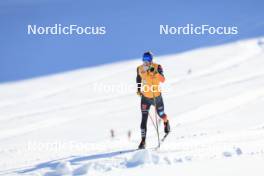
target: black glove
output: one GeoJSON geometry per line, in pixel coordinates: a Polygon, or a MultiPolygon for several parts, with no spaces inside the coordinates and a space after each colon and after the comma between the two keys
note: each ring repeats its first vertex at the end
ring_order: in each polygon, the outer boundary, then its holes
{"type": "Polygon", "coordinates": [[[150,66],[149,69],[150,72],[154,72],[155,68],[152,66],[150,66]]]}
{"type": "Polygon", "coordinates": [[[156,71],[155,68],[152,66],[150,66],[148,70],[152,73],[154,73],[154,75],[158,73],[157,69],[156,71]]]}

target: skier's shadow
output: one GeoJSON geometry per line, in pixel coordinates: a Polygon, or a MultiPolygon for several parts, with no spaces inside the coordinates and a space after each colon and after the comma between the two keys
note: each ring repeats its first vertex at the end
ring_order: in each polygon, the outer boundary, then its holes
{"type": "Polygon", "coordinates": [[[132,152],[136,151],[134,150],[136,149],[132,149],[128,150],[124,150],[118,151],[113,152],[96,154],[92,155],[84,156],[73,156],[66,158],[62,158],[57,160],[53,160],[36,165],[29,168],[16,171],[17,174],[24,174],[28,173],[42,169],[46,169],[55,170],[60,161],[67,161],[71,163],[72,165],[76,165],[80,163],[80,162],[92,160],[98,159],[109,158],[120,155],[132,152]]]}
{"type": "Polygon", "coordinates": [[[72,164],[77,164],[79,162],[91,160],[97,159],[108,158],[113,157],[119,155],[128,153],[136,151],[134,150],[136,149],[133,149],[129,150],[125,150],[113,152],[107,153],[97,154],[86,156],[74,158],[68,161],[72,164]]]}

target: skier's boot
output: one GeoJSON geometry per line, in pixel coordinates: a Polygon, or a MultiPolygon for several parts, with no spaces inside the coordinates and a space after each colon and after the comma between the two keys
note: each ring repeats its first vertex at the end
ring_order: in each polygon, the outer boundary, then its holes
{"type": "Polygon", "coordinates": [[[170,131],[170,125],[168,119],[165,123],[164,121],[164,131],[167,135],[170,131]]]}
{"type": "Polygon", "coordinates": [[[145,149],[146,145],[145,141],[145,137],[144,139],[143,137],[138,147],[138,149],[145,149]]]}

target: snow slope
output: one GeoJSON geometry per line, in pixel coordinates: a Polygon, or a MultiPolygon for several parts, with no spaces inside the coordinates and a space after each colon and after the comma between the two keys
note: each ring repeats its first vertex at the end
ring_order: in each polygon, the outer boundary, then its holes
{"type": "MultiPolygon", "coordinates": [[[[164,56],[156,59],[164,68],[167,81],[163,86],[166,111],[171,121],[172,131],[159,150],[153,150],[157,143],[156,135],[151,123],[148,123],[148,134],[147,143],[148,149],[139,151],[134,150],[138,145],[140,138],[139,126],[141,118],[139,106],[140,99],[135,95],[135,67],[141,63],[140,59],[70,72],[19,82],[0,85],[0,175],[41,175],[48,176],[71,175],[159,175],[199,175],[203,176],[212,175],[264,175],[262,164],[264,160],[264,76],[264,50],[258,39],[252,39],[208,48],[203,48],[175,55],[164,56]],[[110,129],[115,130],[115,138],[110,139],[110,129]],[[133,134],[129,140],[127,134],[130,129],[133,134]]],[[[160,130],[161,136],[164,130],[160,130]]]]}

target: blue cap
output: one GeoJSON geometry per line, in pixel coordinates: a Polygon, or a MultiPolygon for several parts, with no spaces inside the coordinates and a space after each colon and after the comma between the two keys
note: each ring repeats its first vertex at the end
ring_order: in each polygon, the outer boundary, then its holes
{"type": "Polygon", "coordinates": [[[147,51],[149,52],[145,52],[143,55],[143,59],[142,57],[143,62],[152,62],[153,57],[151,52],[147,51]]]}

